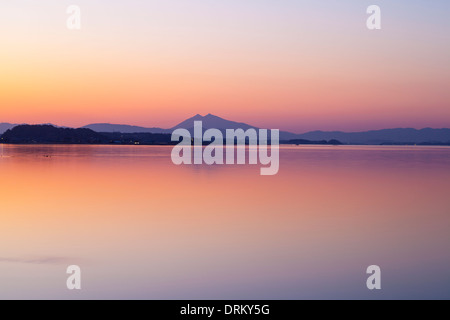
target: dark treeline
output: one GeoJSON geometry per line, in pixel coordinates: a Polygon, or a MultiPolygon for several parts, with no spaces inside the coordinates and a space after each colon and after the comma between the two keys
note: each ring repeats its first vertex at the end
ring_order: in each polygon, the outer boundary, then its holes
{"type": "MultiPolygon", "coordinates": [[[[0,138],[0,143],[17,144],[109,144],[132,145],[177,145],[179,141],[171,142],[171,134],[145,133],[122,133],[118,132],[108,133],[103,132],[99,133],[89,129],[83,128],[79,129],[65,128],[60,128],[49,125],[20,125],[6,131],[0,138]]],[[[301,139],[280,141],[280,144],[305,144],[338,145],[342,143],[337,140],[331,140],[313,141],[301,139]]],[[[210,142],[204,142],[205,146],[210,142]]],[[[269,139],[268,144],[272,143],[269,139]]]]}

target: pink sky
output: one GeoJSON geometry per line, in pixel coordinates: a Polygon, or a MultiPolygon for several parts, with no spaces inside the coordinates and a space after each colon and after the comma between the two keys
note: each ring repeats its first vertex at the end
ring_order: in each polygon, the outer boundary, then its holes
{"type": "Polygon", "coordinates": [[[245,122],[258,126],[301,132],[317,129],[355,131],[395,127],[450,127],[450,63],[450,23],[445,13],[450,5],[442,0],[430,4],[399,1],[392,3],[382,2],[382,30],[370,31],[365,26],[367,5],[356,1],[284,4],[267,1],[228,1],[220,3],[203,0],[194,0],[187,5],[185,1],[110,1],[107,6],[84,0],[78,1],[82,14],[82,30],[68,31],[65,24],[67,3],[59,1],[36,2],[20,0],[0,5],[0,28],[7,31],[2,37],[0,88],[0,122],[23,123],[51,123],[76,127],[95,122],[122,123],[145,126],[170,127],[193,115],[210,113],[232,120],[245,122]]]}

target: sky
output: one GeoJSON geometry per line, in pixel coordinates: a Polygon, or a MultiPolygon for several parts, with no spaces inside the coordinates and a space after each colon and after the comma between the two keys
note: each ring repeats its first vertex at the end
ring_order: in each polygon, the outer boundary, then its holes
{"type": "Polygon", "coordinates": [[[450,2],[445,0],[369,0],[321,0],[288,1],[262,0],[129,0],[125,1],[75,0],[1,0],[0,8],[0,122],[21,123],[48,123],[76,127],[98,122],[120,123],[152,127],[170,127],[193,115],[211,113],[227,119],[269,128],[277,128],[299,133],[314,130],[333,130],[356,131],[397,127],[434,128],[450,127],[450,2]],[[373,3],[381,7],[381,30],[368,30],[366,8],[373,3]],[[67,6],[75,4],[81,8],[81,30],[67,30],[67,6]]]}

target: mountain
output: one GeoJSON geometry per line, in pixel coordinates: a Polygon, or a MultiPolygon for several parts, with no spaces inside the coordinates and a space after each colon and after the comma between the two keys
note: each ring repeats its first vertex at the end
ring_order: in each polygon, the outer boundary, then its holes
{"type": "MultiPolygon", "coordinates": [[[[363,132],[344,132],[336,131],[332,132],[320,131],[315,131],[299,134],[284,131],[280,131],[280,140],[284,143],[289,143],[292,141],[294,145],[303,140],[311,142],[329,143],[335,141],[348,144],[378,145],[383,144],[387,145],[392,144],[450,144],[450,129],[437,129],[427,128],[418,130],[410,128],[397,128],[395,129],[374,130],[363,132]]],[[[194,121],[202,121],[203,129],[215,128],[221,130],[224,134],[226,129],[236,129],[240,128],[246,130],[251,128],[258,129],[257,127],[244,123],[227,120],[211,114],[205,116],[197,115],[182,122],[169,130],[169,132],[179,128],[187,129],[193,136],[194,121]]]]}
{"type": "MultiPolygon", "coordinates": [[[[19,125],[19,124],[1,123],[0,124],[0,135],[1,135],[6,132],[6,131],[15,127],[19,125]]],[[[50,123],[42,124],[43,125],[48,125],[53,126],[57,128],[68,128],[66,127],[62,127],[55,125],[54,125],[50,123]]],[[[24,125],[26,124],[21,124],[24,125]]]]}
{"type": "MultiPolygon", "coordinates": [[[[301,134],[297,134],[285,131],[280,131],[280,141],[287,143],[291,140],[326,141],[331,141],[336,140],[346,144],[360,144],[369,145],[392,144],[450,144],[450,129],[437,129],[427,128],[419,130],[410,128],[398,128],[396,129],[389,129],[360,132],[322,131],[313,131],[301,134]]],[[[258,129],[258,127],[244,123],[227,120],[211,114],[204,116],[198,114],[169,129],[155,128],[148,128],[124,125],[104,124],[93,124],[83,127],[91,129],[97,132],[147,133],[172,133],[174,129],[182,128],[187,129],[193,136],[194,121],[202,121],[203,129],[215,128],[221,130],[224,134],[226,129],[236,129],[240,128],[246,130],[251,128],[258,129]]]]}
{"type": "MultiPolygon", "coordinates": [[[[194,121],[202,121],[202,125],[204,130],[212,128],[220,129],[223,133],[227,129],[240,129],[246,130],[251,128],[258,129],[257,127],[244,123],[227,120],[211,114],[204,116],[198,114],[184,121],[169,129],[155,128],[148,128],[136,126],[124,125],[110,124],[106,123],[90,124],[81,128],[87,128],[97,132],[106,133],[118,132],[125,133],[166,133],[171,134],[173,130],[181,128],[186,129],[193,135],[194,121]]],[[[280,140],[286,140],[295,139],[298,137],[296,134],[288,132],[280,131],[280,140]]]]}
{"type": "MultiPolygon", "coordinates": [[[[317,131],[299,134],[284,131],[280,131],[280,141],[288,142],[292,141],[301,140],[321,142],[337,141],[347,144],[365,144],[369,145],[390,144],[450,144],[450,129],[435,129],[427,128],[419,130],[408,128],[399,128],[397,129],[391,129],[377,130],[362,132],[341,132],[337,131],[333,132],[317,131]]],[[[227,120],[211,114],[205,116],[197,115],[182,122],[169,130],[172,131],[178,128],[183,128],[189,130],[193,134],[194,121],[202,121],[202,125],[204,130],[212,128],[218,129],[225,133],[225,129],[236,129],[240,128],[246,130],[251,128],[258,129],[257,127],[244,123],[227,120]]]]}
{"type": "Polygon", "coordinates": [[[16,126],[18,125],[16,124],[4,123],[0,123],[0,135],[7,131],[7,130],[11,129],[16,126]]]}
{"type": "Polygon", "coordinates": [[[0,136],[0,143],[23,144],[123,144],[127,145],[130,144],[134,145],[138,144],[153,145],[169,145],[178,143],[171,141],[171,134],[145,133],[122,133],[114,132],[98,133],[90,129],[84,128],[77,129],[56,127],[52,125],[20,125],[8,130],[4,134],[0,136]]]}
{"type": "Polygon", "coordinates": [[[250,128],[256,128],[256,127],[243,123],[236,122],[224,119],[214,115],[210,114],[203,116],[198,114],[186,120],[171,128],[172,131],[179,128],[190,129],[194,127],[194,121],[202,121],[202,125],[204,129],[216,128],[217,129],[238,129],[240,128],[246,130],[250,128]]]}
{"type": "Polygon", "coordinates": [[[391,129],[375,130],[363,132],[343,132],[337,131],[333,132],[317,131],[310,132],[303,134],[299,134],[297,138],[311,140],[330,140],[335,139],[347,144],[364,144],[369,145],[392,144],[450,144],[450,129],[437,129],[427,128],[418,130],[411,128],[398,128],[396,129],[391,129]]]}
{"type": "Polygon", "coordinates": [[[89,129],[81,129],[59,128],[49,125],[20,125],[8,130],[1,136],[0,140],[2,143],[25,144],[56,144],[60,143],[71,144],[97,144],[108,143],[109,141],[106,137],[89,129]]]}
{"type": "MultiPolygon", "coordinates": [[[[203,116],[198,114],[180,123],[174,127],[169,130],[172,131],[179,128],[187,129],[193,136],[194,121],[202,121],[203,130],[205,130],[213,128],[218,129],[225,134],[225,129],[244,129],[242,130],[254,129],[258,130],[259,128],[245,123],[230,121],[214,115],[210,114],[203,116]]],[[[297,135],[293,133],[282,131],[280,131],[280,140],[289,140],[297,138],[297,135]]]]}
{"type": "Polygon", "coordinates": [[[86,126],[82,127],[82,129],[90,129],[96,132],[106,132],[111,133],[115,132],[128,133],[169,133],[170,129],[152,128],[148,128],[136,126],[116,124],[102,123],[98,123],[94,124],[90,124],[86,126]]]}
{"type": "MultiPolygon", "coordinates": [[[[450,145],[450,129],[437,129],[427,128],[423,129],[403,128],[375,130],[361,132],[319,131],[313,131],[301,134],[297,134],[280,130],[280,141],[283,143],[291,143],[295,144],[303,142],[302,140],[321,142],[325,141],[328,142],[336,140],[345,144],[383,145],[418,144],[423,144],[450,145]]],[[[224,134],[226,129],[240,129],[247,130],[251,128],[258,129],[257,127],[244,123],[227,120],[211,114],[204,116],[198,114],[168,129],[158,128],[148,128],[136,126],[103,123],[91,124],[79,129],[83,129],[90,130],[96,133],[103,133],[102,137],[122,143],[131,143],[132,139],[137,142],[150,143],[167,143],[167,137],[146,135],[136,135],[139,134],[171,134],[175,129],[182,128],[187,129],[193,136],[194,121],[202,121],[203,129],[215,128],[221,130],[224,134]],[[121,133],[123,134],[107,135],[105,133],[121,133]]],[[[12,124],[0,123],[0,134],[5,130],[11,129],[17,125],[12,124]]]]}

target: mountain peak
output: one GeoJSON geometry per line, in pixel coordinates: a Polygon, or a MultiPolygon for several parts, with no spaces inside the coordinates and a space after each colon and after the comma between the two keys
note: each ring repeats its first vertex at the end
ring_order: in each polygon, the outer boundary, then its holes
{"type": "Polygon", "coordinates": [[[203,119],[203,116],[199,115],[201,114],[196,114],[195,116],[190,119],[195,120],[199,120],[203,119]]]}
{"type": "Polygon", "coordinates": [[[244,123],[240,123],[224,119],[218,116],[209,113],[204,116],[199,115],[199,114],[184,121],[172,128],[172,130],[178,128],[190,129],[194,127],[194,121],[202,121],[203,128],[207,129],[211,128],[220,129],[236,129],[241,128],[245,130],[249,128],[254,128],[254,127],[244,123]]]}

